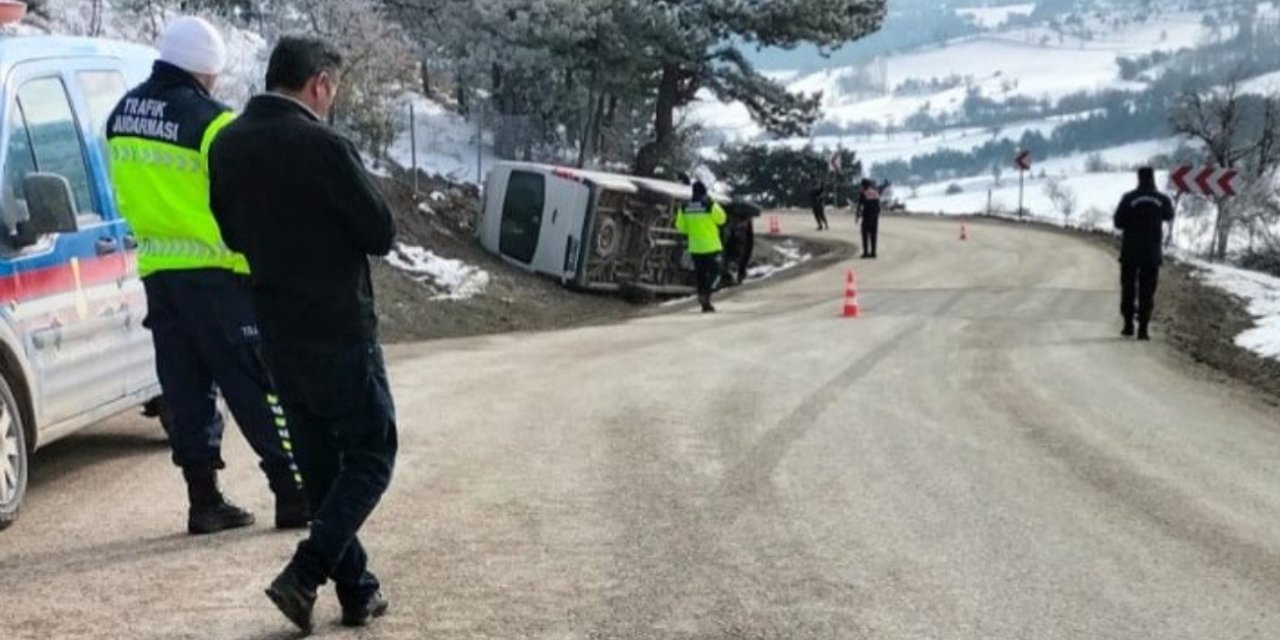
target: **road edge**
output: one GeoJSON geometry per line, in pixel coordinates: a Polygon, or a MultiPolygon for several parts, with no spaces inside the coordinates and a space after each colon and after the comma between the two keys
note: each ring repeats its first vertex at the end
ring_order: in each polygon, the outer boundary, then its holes
{"type": "MultiPolygon", "coordinates": [[[[1256,326],[1255,319],[1248,311],[1246,302],[1207,283],[1198,276],[1199,268],[1177,257],[1168,257],[1161,281],[1155,317],[1157,341],[1168,345],[1169,351],[1187,364],[1204,371],[1211,377],[1225,378],[1256,390],[1269,405],[1280,407],[1280,362],[1267,359],[1235,344],[1236,336],[1256,326]]],[[[1013,227],[1023,226],[1082,240],[1104,249],[1118,259],[1120,246],[1118,236],[1104,231],[1066,228],[1037,220],[1016,220],[983,214],[947,216],[925,213],[908,216],[949,218],[1013,227]]]]}

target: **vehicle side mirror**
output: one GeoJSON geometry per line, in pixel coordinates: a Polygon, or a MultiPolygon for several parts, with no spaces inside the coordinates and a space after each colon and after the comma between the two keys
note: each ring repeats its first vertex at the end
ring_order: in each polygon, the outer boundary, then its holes
{"type": "Polygon", "coordinates": [[[51,233],[70,233],[78,230],[77,216],[73,191],[68,180],[61,175],[48,173],[31,173],[24,178],[23,183],[30,219],[24,226],[24,233],[39,235],[51,233]]]}

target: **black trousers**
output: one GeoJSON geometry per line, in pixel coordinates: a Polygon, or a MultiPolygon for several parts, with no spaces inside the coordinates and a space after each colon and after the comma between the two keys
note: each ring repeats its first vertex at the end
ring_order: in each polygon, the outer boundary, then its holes
{"type": "Polygon", "coordinates": [[[1121,315],[1127,321],[1137,319],[1140,324],[1147,325],[1151,320],[1154,310],[1155,297],[1159,283],[1160,263],[1154,262],[1129,261],[1121,263],[1121,315]]]}
{"type": "Polygon", "coordinates": [[[380,347],[371,343],[322,348],[290,349],[268,344],[267,358],[292,425],[298,459],[306,492],[314,511],[309,537],[300,543],[289,566],[307,587],[316,588],[332,578],[340,601],[348,607],[364,603],[380,586],[376,577],[368,570],[368,556],[357,535],[390,484],[398,445],[393,402],[380,347]]]}
{"type": "Polygon", "coordinates": [[[693,254],[692,258],[695,266],[696,286],[699,299],[703,301],[709,300],[713,291],[720,268],[720,253],[711,253],[709,254],[693,254]]]}
{"type": "Polygon", "coordinates": [[[861,235],[862,239],[863,255],[869,256],[873,256],[877,255],[879,216],[863,216],[861,226],[861,235]]]}
{"type": "Polygon", "coordinates": [[[157,272],[143,279],[149,309],[145,324],[151,331],[156,353],[157,373],[173,423],[169,439],[174,461],[179,467],[223,467],[221,447],[225,424],[217,405],[218,389],[276,491],[289,482],[297,483],[287,425],[260,354],[258,329],[252,307],[247,277],[222,269],[157,272]]]}
{"type": "Polygon", "coordinates": [[[812,204],[813,213],[819,229],[829,228],[829,224],[825,212],[825,207],[822,203],[812,204]]]}
{"type": "Polygon", "coordinates": [[[748,235],[742,241],[738,249],[736,260],[738,282],[745,282],[750,264],[754,251],[754,239],[753,235],[748,235]]]}

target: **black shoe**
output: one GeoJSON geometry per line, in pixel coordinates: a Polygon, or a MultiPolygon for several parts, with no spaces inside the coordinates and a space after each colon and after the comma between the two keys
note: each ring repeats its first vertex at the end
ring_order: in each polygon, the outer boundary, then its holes
{"type": "Polygon", "coordinates": [[[1134,324],[1132,320],[1127,320],[1125,323],[1121,333],[1122,337],[1133,337],[1135,334],[1135,328],[1134,324]]]}
{"type": "Polygon", "coordinates": [[[199,506],[192,506],[189,511],[188,528],[189,533],[193,535],[207,535],[231,529],[247,527],[255,524],[255,518],[252,513],[224,500],[218,504],[199,506]]]}
{"type": "Polygon", "coordinates": [[[254,524],[255,518],[251,513],[227,501],[219,489],[217,482],[217,467],[213,465],[184,468],[183,472],[187,485],[190,508],[188,522],[188,531],[193,535],[202,535],[215,533],[230,529],[245,527],[254,524]]]}
{"type": "Polygon", "coordinates": [[[290,570],[287,569],[276,578],[265,592],[278,609],[293,623],[307,635],[313,630],[313,612],[317,596],[314,590],[309,590],[302,585],[298,579],[290,570]]]}
{"type": "Polygon", "coordinates": [[[341,624],[347,627],[361,627],[366,626],[374,619],[382,617],[388,611],[389,603],[381,591],[376,591],[363,606],[356,608],[343,608],[341,624]]]}
{"type": "Polygon", "coordinates": [[[702,305],[702,313],[716,313],[716,309],[711,303],[707,302],[702,305]]]}
{"type": "Polygon", "coordinates": [[[1140,326],[1138,330],[1137,336],[1137,340],[1142,341],[1150,341],[1151,339],[1148,328],[1145,326],[1140,326]]]}

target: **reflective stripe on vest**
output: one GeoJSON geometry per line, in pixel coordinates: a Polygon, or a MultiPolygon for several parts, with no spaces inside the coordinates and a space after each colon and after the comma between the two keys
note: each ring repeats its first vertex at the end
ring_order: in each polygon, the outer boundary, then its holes
{"type": "Polygon", "coordinates": [[[154,263],[190,262],[194,264],[206,264],[212,266],[232,264],[238,259],[239,255],[220,243],[215,247],[196,240],[184,239],[142,238],[138,240],[139,261],[147,260],[154,263]]]}
{"type": "Polygon", "coordinates": [[[209,205],[210,198],[207,168],[207,151],[215,135],[235,118],[231,113],[224,113],[212,122],[205,131],[199,151],[163,141],[131,136],[112,136],[109,141],[112,180],[121,212],[138,240],[138,267],[141,277],[158,271],[221,268],[245,274],[249,272],[246,258],[226,247],[209,205]]]}

